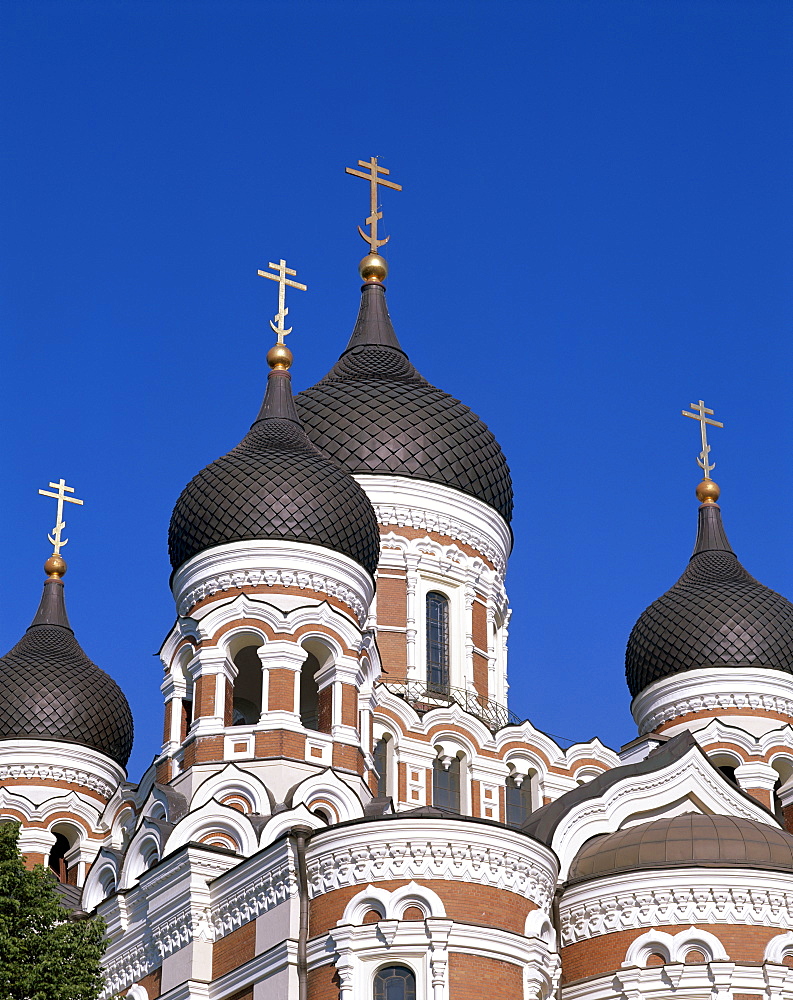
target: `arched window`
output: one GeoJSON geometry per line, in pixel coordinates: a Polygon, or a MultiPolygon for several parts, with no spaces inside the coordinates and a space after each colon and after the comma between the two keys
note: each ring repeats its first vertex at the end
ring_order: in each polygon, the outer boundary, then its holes
{"type": "Polygon", "coordinates": [[[49,867],[55,874],[61,883],[66,883],[68,874],[65,856],[72,846],[65,835],[61,833],[55,833],[56,840],[50,851],[48,863],[49,867]]]}
{"type": "Polygon", "coordinates": [[[375,742],[373,753],[374,763],[374,767],[376,774],[376,791],[377,797],[384,798],[388,796],[388,785],[389,781],[388,768],[389,748],[388,744],[389,738],[387,734],[375,742]]]}
{"type": "Polygon", "coordinates": [[[455,757],[448,763],[448,767],[444,767],[444,762],[437,757],[433,763],[433,795],[432,802],[434,806],[460,812],[460,779],[461,763],[459,758],[455,757]]]}
{"type": "Polygon", "coordinates": [[[399,965],[392,965],[380,969],[375,975],[373,987],[373,1000],[416,1000],[416,982],[414,974],[408,967],[399,965]]]}
{"type": "Polygon", "coordinates": [[[319,731],[319,693],[316,678],[316,673],[320,666],[319,660],[313,653],[309,653],[301,668],[300,677],[300,714],[301,724],[307,729],[319,731]]]}
{"type": "Polygon", "coordinates": [[[426,646],[427,668],[427,685],[430,692],[448,693],[449,684],[449,601],[442,593],[431,591],[426,596],[426,646]]]}
{"type": "Polygon", "coordinates": [[[523,826],[530,816],[532,808],[531,801],[531,782],[529,776],[525,777],[519,786],[514,777],[510,776],[506,782],[505,798],[506,810],[506,824],[518,828],[523,826]]]}
{"type": "Polygon", "coordinates": [[[237,676],[234,682],[232,725],[254,725],[259,721],[262,709],[262,665],[258,655],[258,646],[246,646],[239,650],[233,658],[237,671],[237,676]]]}

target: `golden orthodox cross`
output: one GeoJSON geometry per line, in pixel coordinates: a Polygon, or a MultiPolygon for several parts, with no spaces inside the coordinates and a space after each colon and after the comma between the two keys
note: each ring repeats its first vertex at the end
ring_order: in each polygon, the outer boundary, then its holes
{"type": "Polygon", "coordinates": [[[83,505],[84,501],[65,494],[74,492],[74,488],[67,486],[64,479],[60,479],[57,483],[50,482],[49,486],[59,492],[50,492],[42,489],[38,490],[39,494],[57,499],[56,523],[52,535],[48,535],[48,539],[54,546],[54,555],[58,555],[62,547],[68,542],[68,538],[62,538],[62,532],[67,523],[63,520],[63,503],[68,502],[83,505]]]}
{"type": "Polygon", "coordinates": [[[371,157],[370,161],[357,161],[360,167],[369,168],[369,174],[352,168],[346,168],[346,173],[368,180],[370,184],[370,216],[366,219],[366,223],[371,228],[368,234],[358,225],[358,230],[362,238],[370,244],[371,253],[376,255],[379,247],[388,242],[390,235],[381,240],[377,239],[377,222],[382,219],[382,212],[378,212],[378,184],[401,192],[402,186],[384,179],[379,174],[389,175],[390,171],[378,165],[377,157],[371,157]]]}
{"type": "Polygon", "coordinates": [[[284,321],[289,311],[285,306],[285,285],[301,290],[307,290],[307,286],[290,279],[287,275],[296,276],[296,271],[287,267],[285,259],[281,259],[278,264],[268,262],[268,267],[278,273],[272,274],[262,270],[258,270],[258,275],[277,281],[279,285],[279,309],[274,318],[275,322],[270,319],[270,326],[277,335],[277,343],[283,345],[285,336],[291,332],[293,328],[284,329],[284,321]]]}
{"type": "Polygon", "coordinates": [[[710,479],[710,473],[715,467],[715,463],[709,464],[708,457],[711,449],[707,442],[707,434],[706,425],[723,428],[723,423],[710,419],[709,415],[713,415],[715,410],[706,408],[703,399],[697,403],[691,404],[691,409],[697,412],[681,411],[682,415],[699,421],[701,430],[702,451],[697,461],[703,470],[705,479],[710,479]]]}

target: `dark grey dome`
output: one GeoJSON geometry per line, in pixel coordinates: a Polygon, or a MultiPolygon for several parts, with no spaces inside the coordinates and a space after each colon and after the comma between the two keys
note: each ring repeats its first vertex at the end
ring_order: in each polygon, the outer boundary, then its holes
{"type": "Polygon", "coordinates": [[[759,583],[744,569],[731,549],[722,525],[719,506],[706,503],[700,506],[697,542],[688,567],[675,585],[641,614],[629,637],[626,655],[626,677],[631,694],[635,696],[655,681],[680,672],[703,667],[751,666],[793,673],[793,605],[782,596],[759,583]]]}
{"type": "Polygon", "coordinates": [[[509,523],[513,507],[511,478],[506,460],[493,434],[476,414],[458,400],[430,384],[416,371],[399,345],[387,311],[384,288],[376,283],[363,286],[360,312],[349,345],[331,371],[314,386],[300,393],[295,400],[302,423],[311,441],[334,458],[349,474],[376,474],[397,475],[439,483],[467,493],[492,507],[509,523]]]}
{"type": "Polygon", "coordinates": [[[349,556],[374,576],[379,556],[379,532],[373,508],[361,486],[309,441],[295,413],[288,372],[275,370],[269,376],[267,390],[259,417],[243,440],[234,449],[199,472],[184,489],[175,506],[169,528],[169,554],[174,571],[198,552],[229,542],[259,539],[277,539],[315,544],[349,556]]]}
{"type": "Polygon", "coordinates": [[[793,871],[793,836],[778,827],[761,822],[721,815],[687,814],[670,818],[659,819],[593,838],[586,842],[573,861],[569,875],[569,881],[582,881],[624,871],[678,867],[741,867],[793,871]]]}
{"type": "Polygon", "coordinates": [[[69,625],[64,603],[62,580],[47,579],[41,604],[33,622],[19,642],[0,661],[0,739],[28,738],[76,743],[101,752],[123,766],[127,763],[133,743],[133,720],[127,700],[115,681],[88,658],[77,641],[69,625]]]}

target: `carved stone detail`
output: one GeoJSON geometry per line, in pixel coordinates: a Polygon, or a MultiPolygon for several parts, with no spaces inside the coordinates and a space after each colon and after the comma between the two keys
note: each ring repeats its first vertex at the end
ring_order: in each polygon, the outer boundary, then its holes
{"type": "Polygon", "coordinates": [[[85,771],[63,766],[30,763],[22,764],[0,765],[0,782],[16,779],[36,781],[60,781],[79,785],[94,791],[106,799],[110,799],[116,789],[96,776],[85,771]]]}
{"type": "Polygon", "coordinates": [[[240,589],[246,586],[256,587],[260,586],[308,589],[333,596],[351,608],[359,623],[364,619],[367,609],[359,598],[351,588],[329,576],[305,571],[247,569],[229,573],[225,573],[205,579],[197,586],[188,591],[179,604],[179,614],[186,617],[193,606],[206,598],[230,589],[240,589]]]}

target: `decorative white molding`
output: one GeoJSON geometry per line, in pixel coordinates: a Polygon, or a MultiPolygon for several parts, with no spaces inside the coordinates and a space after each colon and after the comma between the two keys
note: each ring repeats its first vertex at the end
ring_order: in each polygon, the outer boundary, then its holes
{"type": "Polygon", "coordinates": [[[522,895],[544,909],[548,907],[555,888],[557,864],[552,852],[542,845],[508,829],[459,821],[396,819],[328,830],[312,837],[308,852],[309,893],[313,898],[341,887],[393,879],[438,879],[488,885],[522,895]]]}
{"type": "Polygon", "coordinates": [[[560,906],[561,933],[563,946],[611,933],[661,925],[684,926],[695,924],[751,925],[788,927],[793,925],[793,881],[788,873],[765,872],[754,869],[674,868],[661,871],[638,871],[597,879],[565,889],[560,906]]]}
{"type": "Polygon", "coordinates": [[[489,560],[503,578],[508,557],[512,547],[512,536],[508,525],[494,509],[467,494],[439,484],[395,476],[355,475],[356,479],[370,497],[380,525],[393,525],[435,532],[473,547],[489,560]]]}
{"type": "Polygon", "coordinates": [[[758,803],[743,795],[715,770],[703,756],[698,747],[693,746],[684,756],[655,772],[629,776],[603,791],[598,798],[586,799],[569,809],[554,831],[552,846],[561,861],[561,878],[566,878],[572,861],[584,843],[592,837],[683,811],[735,816],[775,826],[774,818],[758,803]]]}
{"type": "Polygon", "coordinates": [[[782,964],[786,958],[793,957],[793,930],[773,937],[767,944],[764,955],[764,961],[782,964]]]}
{"type": "Polygon", "coordinates": [[[765,962],[761,965],[722,961],[710,963],[688,965],[676,964],[646,968],[632,967],[567,984],[562,987],[560,1000],[668,1000],[672,996],[684,1000],[729,1000],[737,994],[766,998],[764,1000],[793,1000],[793,969],[765,962]]]}
{"type": "Polygon", "coordinates": [[[697,950],[702,954],[706,962],[715,961],[727,961],[729,957],[721,941],[714,934],[693,925],[673,935],[654,929],[638,937],[628,946],[623,967],[638,966],[646,967],[650,956],[656,954],[662,956],[665,963],[684,963],[689,950],[697,950]]]}
{"type": "MultiPolygon", "coordinates": [[[[715,668],[707,667],[684,672],[656,681],[633,699],[631,710],[640,734],[645,734],[676,718],[698,712],[719,710],[728,714],[732,711],[749,709],[761,712],[765,711],[793,716],[793,676],[781,671],[761,668],[715,668]]],[[[770,727],[779,727],[779,720],[773,720],[770,727]]]]}
{"type": "Polygon", "coordinates": [[[253,540],[219,545],[195,555],[176,571],[172,587],[179,615],[186,617],[195,604],[219,592],[250,586],[258,586],[309,589],[335,597],[351,608],[358,622],[363,623],[374,592],[373,580],[362,566],[349,557],[320,546],[294,542],[253,540]]]}
{"type": "MultiPolygon", "coordinates": [[[[118,786],[125,780],[126,773],[122,767],[100,752],[77,744],[53,741],[29,739],[10,739],[0,741],[0,782],[12,779],[24,779],[33,783],[52,780],[73,783],[91,790],[106,799],[110,799],[118,786]]],[[[52,788],[52,795],[62,794],[58,789],[52,788]]]]}

